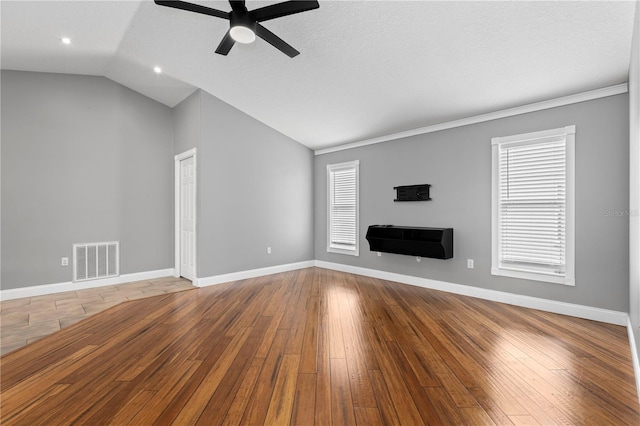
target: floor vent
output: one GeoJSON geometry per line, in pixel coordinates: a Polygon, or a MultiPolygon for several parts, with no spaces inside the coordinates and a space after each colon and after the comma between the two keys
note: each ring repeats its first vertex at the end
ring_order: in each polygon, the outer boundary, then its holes
{"type": "Polygon", "coordinates": [[[119,242],[105,242],[101,243],[73,244],[74,262],[74,281],[84,281],[116,276],[119,276],[119,242]]]}

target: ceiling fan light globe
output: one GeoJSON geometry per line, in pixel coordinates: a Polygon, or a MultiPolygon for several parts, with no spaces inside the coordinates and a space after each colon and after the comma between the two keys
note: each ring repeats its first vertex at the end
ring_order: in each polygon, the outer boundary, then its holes
{"type": "Polygon", "coordinates": [[[240,43],[247,44],[251,43],[255,41],[256,37],[255,33],[249,28],[245,26],[239,25],[235,25],[230,30],[230,35],[236,42],[240,43]]]}

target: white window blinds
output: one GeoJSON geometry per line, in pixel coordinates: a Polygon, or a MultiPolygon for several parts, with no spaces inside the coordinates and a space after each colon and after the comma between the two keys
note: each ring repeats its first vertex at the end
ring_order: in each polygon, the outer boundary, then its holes
{"type": "Polygon", "coordinates": [[[500,149],[500,207],[500,247],[501,261],[533,266],[546,269],[551,273],[564,275],[566,230],[566,164],[565,145],[564,141],[545,143],[533,143],[520,146],[504,147],[500,149]]]}
{"type": "Polygon", "coordinates": [[[328,251],[344,253],[357,255],[358,251],[358,161],[327,166],[328,178],[328,214],[329,218],[328,229],[328,251]]]}
{"type": "Polygon", "coordinates": [[[494,146],[494,216],[494,246],[494,269],[510,270],[547,275],[563,278],[567,277],[568,260],[569,248],[569,218],[569,194],[567,133],[565,128],[505,138],[495,138],[492,142],[494,146]]]}

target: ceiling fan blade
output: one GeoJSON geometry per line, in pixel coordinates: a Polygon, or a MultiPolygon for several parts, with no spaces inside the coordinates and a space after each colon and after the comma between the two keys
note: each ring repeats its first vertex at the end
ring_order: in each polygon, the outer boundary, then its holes
{"type": "Polygon", "coordinates": [[[231,6],[234,11],[246,11],[245,1],[243,0],[229,0],[229,2],[231,6]]]}
{"type": "Polygon", "coordinates": [[[263,39],[273,46],[278,49],[292,58],[298,55],[300,52],[295,49],[273,33],[257,22],[256,29],[256,34],[263,39]]]}
{"type": "Polygon", "coordinates": [[[178,1],[154,0],[156,4],[163,6],[184,10],[216,17],[225,19],[229,20],[229,12],[226,12],[182,1],[178,1]]]}
{"type": "Polygon", "coordinates": [[[250,15],[259,22],[265,21],[285,16],[302,12],[319,8],[319,3],[315,0],[309,1],[288,1],[256,9],[249,12],[250,15]]]}
{"type": "Polygon", "coordinates": [[[231,37],[230,32],[230,30],[228,30],[222,40],[218,46],[216,50],[216,53],[226,56],[235,43],[235,40],[231,37]]]}

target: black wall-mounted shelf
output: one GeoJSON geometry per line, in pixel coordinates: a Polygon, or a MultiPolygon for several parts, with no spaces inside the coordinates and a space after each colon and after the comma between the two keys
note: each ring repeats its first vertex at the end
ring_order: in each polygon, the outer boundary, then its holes
{"type": "Polygon", "coordinates": [[[424,257],[442,259],[449,259],[453,257],[453,228],[440,228],[410,227],[387,225],[373,225],[368,228],[366,238],[370,245],[370,251],[391,253],[424,257]]]}
{"type": "Polygon", "coordinates": [[[427,201],[431,200],[430,195],[430,184],[421,184],[419,185],[411,185],[394,187],[394,190],[396,190],[396,197],[395,202],[412,201],[427,201]]]}

